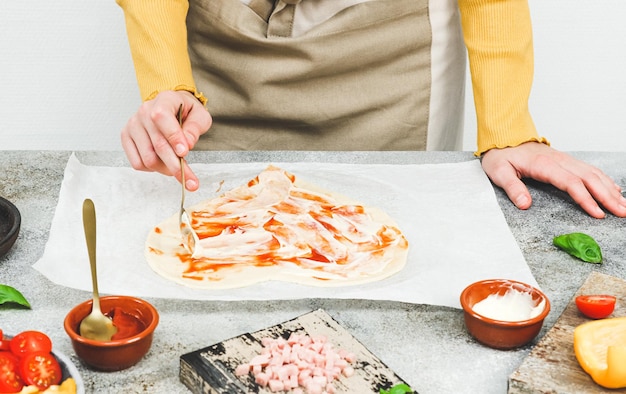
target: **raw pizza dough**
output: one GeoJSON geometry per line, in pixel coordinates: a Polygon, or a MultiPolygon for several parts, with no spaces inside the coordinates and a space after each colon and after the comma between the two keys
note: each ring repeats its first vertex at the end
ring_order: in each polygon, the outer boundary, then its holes
{"type": "Polygon", "coordinates": [[[403,268],[407,261],[408,242],[393,220],[380,209],[363,205],[339,194],[322,190],[277,167],[270,166],[254,179],[218,197],[187,208],[192,220],[192,225],[200,239],[200,247],[191,255],[183,246],[177,213],[150,231],[146,244],[145,255],[151,268],[167,279],[191,287],[209,289],[220,289],[241,287],[268,280],[288,281],[308,285],[329,287],[360,284],[380,280],[396,273],[403,268]]]}

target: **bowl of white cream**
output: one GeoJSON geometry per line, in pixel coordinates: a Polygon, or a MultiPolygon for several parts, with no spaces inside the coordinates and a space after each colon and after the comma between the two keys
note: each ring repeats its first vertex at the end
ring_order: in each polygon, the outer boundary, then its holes
{"type": "Polygon", "coordinates": [[[487,346],[498,349],[510,349],[524,346],[533,340],[541,330],[545,318],[550,310],[550,303],[546,295],[538,289],[525,283],[506,279],[488,279],[473,283],[464,289],[460,297],[461,305],[464,311],[464,319],[467,330],[477,341],[487,346]]]}

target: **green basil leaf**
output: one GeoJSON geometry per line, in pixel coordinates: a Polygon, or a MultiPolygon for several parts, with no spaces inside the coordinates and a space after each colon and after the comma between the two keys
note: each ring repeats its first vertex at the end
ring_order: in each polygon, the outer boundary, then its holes
{"type": "Polygon", "coordinates": [[[30,304],[22,294],[16,289],[10,286],[0,284],[0,305],[6,303],[13,303],[27,308],[31,308],[30,304]]]}
{"type": "Polygon", "coordinates": [[[379,394],[400,394],[413,393],[412,389],[406,384],[402,383],[400,383],[392,387],[388,390],[381,389],[379,390],[379,394]]]}
{"type": "Polygon", "coordinates": [[[586,262],[593,263],[602,263],[602,256],[600,247],[592,237],[583,233],[571,233],[554,237],[553,244],[571,255],[576,257],[586,262]]]}
{"type": "Polygon", "coordinates": [[[408,385],[404,384],[397,384],[390,389],[389,394],[402,394],[411,393],[413,392],[411,388],[408,385]]]}

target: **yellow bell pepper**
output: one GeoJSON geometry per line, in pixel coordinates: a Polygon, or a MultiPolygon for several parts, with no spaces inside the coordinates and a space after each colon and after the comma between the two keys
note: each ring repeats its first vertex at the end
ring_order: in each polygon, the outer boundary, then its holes
{"type": "Polygon", "coordinates": [[[574,329],[574,348],[577,360],[585,372],[589,374],[594,381],[601,386],[612,389],[626,387],[626,317],[610,318],[592,321],[580,325],[574,329]]]}

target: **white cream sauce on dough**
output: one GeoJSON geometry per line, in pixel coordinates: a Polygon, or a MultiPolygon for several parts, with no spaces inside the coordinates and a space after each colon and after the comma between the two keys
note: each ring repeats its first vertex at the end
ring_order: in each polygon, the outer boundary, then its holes
{"type": "Polygon", "coordinates": [[[298,179],[293,175],[277,167],[270,166],[250,182],[227,192],[221,196],[189,208],[193,227],[200,239],[199,249],[192,255],[183,248],[176,214],[153,229],[147,239],[145,254],[150,266],[162,276],[187,286],[213,289],[239,287],[269,280],[280,280],[319,286],[338,286],[359,284],[383,279],[401,270],[406,263],[408,242],[393,220],[380,209],[364,206],[343,196],[322,190],[298,179]]]}

